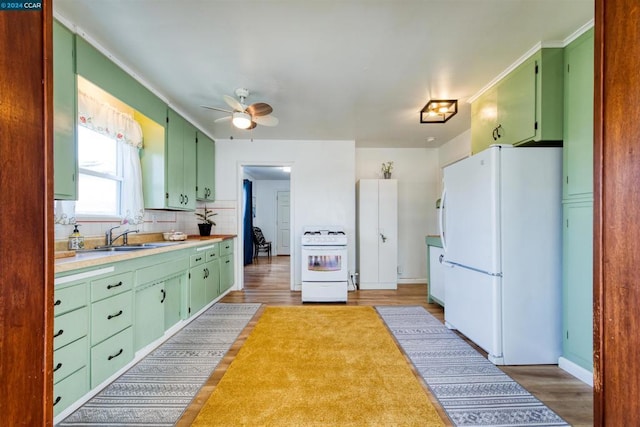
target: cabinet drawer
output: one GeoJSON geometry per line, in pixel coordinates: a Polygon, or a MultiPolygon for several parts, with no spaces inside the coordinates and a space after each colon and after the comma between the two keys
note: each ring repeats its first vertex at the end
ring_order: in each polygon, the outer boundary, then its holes
{"type": "Polygon", "coordinates": [[[133,288],[133,275],[131,271],[124,273],[97,280],[91,282],[91,301],[93,302],[128,291],[133,288]]]}
{"type": "Polygon", "coordinates": [[[88,283],[82,283],[77,285],[61,289],[56,289],[54,293],[54,317],[62,314],[87,305],[87,297],[88,283]]]}
{"type": "Polygon", "coordinates": [[[91,345],[94,345],[124,329],[132,324],[132,295],[131,291],[92,304],[91,323],[91,345]]]}
{"type": "Polygon", "coordinates": [[[234,244],[233,239],[229,239],[223,241],[219,243],[220,247],[220,256],[223,256],[233,254],[234,248],[234,244]]]}
{"type": "Polygon", "coordinates": [[[129,327],[121,332],[96,346],[92,347],[91,352],[91,388],[95,387],[101,383],[127,364],[127,363],[133,359],[133,328],[129,327]]]}
{"type": "Polygon", "coordinates": [[[88,340],[86,336],[54,351],[53,375],[55,384],[80,368],[87,365],[88,359],[88,340]]]}
{"type": "Polygon", "coordinates": [[[214,260],[218,258],[219,250],[218,244],[216,244],[214,248],[211,249],[206,252],[206,262],[208,262],[214,260]]]}
{"type": "Polygon", "coordinates": [[[184,258],[142,268],[136,271],[136,287],[150,283],[155,283],[163,280],[163,279],[185,273],[189,267],[189,261],[186,257],[184,258]]]}
{"type": "Polygon", "coordinates": [[[190,258],[190,267],[193,267],[202,264],[206,261],[206,253],[198,253],[200,254],[192,255],[190,258]]]}
{"type": "Polygon", "coordinates": [[[88,369],[86,366],[54,385],[53,406],[54,416],[56,416],[65,409],[88,392],[89,388],[88,373],[88,369]]]}
{"type": "Polygon", "coordinates": [[[54,350],[72,342],[83,336],[87,335],[88,329],[88,306],[59,316],[54,318],[54,350]]]}

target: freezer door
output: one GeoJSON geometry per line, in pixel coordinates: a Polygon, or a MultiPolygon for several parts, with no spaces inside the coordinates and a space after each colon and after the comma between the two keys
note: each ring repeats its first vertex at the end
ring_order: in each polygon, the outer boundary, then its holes
{"type": "Polygon", "coordinates": [[[491,273],[501,272],[499,247],[500,237],[499,183],[500,147],[492,147],[473,156],[444,168],[444,184],[446,192],[443,202],[444,224],[443,237],[445,248],[445,261],[461,264],[491,273]]]}
{"type": "Polygon", "coordinates": [[[496,364],[502,364],[502,345],[501,294],[501,280],[500,276],[494,276],[455,266],[445,268],[446,297],[445,314],[445,324],[452,329],[456,329],[486,351],[490,360],[496,364]]]}

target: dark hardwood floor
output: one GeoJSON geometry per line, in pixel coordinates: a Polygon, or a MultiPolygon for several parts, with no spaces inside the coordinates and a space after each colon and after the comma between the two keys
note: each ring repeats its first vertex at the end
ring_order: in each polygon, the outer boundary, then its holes
{"type": "MultiPolygon", "coordinates": [[[[508,366],[500,368],[573,426],[593,426],[593,389],[554,365],[538,365],[534,366],[508,366]]],[[[289,257],[280,256],[269,259],[260,257],[259,261],[244,268],[244,291],[231,291],[220,302],[234,303],[257,302],[266,306],[289,305],[302,305],[299,292],[290,291],[290,270],[289,257]]],[[[410,285],[399,285],[397,290],[353,291],[349,293],[347,305],[421,305],[442,322],[444,318],[444,310],[439,305],[427,303],[427,284],[412,284],[410,285]]],[[[190,425],[224,373],[255,325],[257,315],[238,338],[228,353],[186,411],[177,425],[182,427],[190,425]]],[[[436,400],[432,396],[432,400],[438,408],[436,400]]],[[[416,371],[414,375],[422,381],[416,371]]],[[[486,355],[482,350],[474,346],[482,353],[486,355]]],[[[445,420],[444,412],[440,410],[445,420]]]]}

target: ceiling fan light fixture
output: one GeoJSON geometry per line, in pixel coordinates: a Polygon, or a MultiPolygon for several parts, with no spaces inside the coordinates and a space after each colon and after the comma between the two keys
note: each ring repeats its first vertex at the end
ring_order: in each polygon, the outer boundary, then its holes
{"type": "Polygon", "coordinates": [[[458,107],[458,100],[430,100],[420,112],[420,123],[443,123],[447,121],[457,113],[458,107]]]}
{"type": "Polygon", "coordinates": [[[252,122],[251,117],[249,114],[242,112],[234,112],[232,118],[232,122],[234,126],[240,129],[248,129],[251,125],[252,122]]]}

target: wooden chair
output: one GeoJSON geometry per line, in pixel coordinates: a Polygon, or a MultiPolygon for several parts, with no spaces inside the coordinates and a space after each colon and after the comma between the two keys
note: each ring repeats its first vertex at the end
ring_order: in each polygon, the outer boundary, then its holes
{"type": "Polygon", "coordinates": [[[256,259],[261,251],[266,252],[269,259],[271,258],[271,250],[272,246],[270,241],[266,241],[261,229],[258,227],[253,227],[254,256],[254,259],[256,259]]]}

